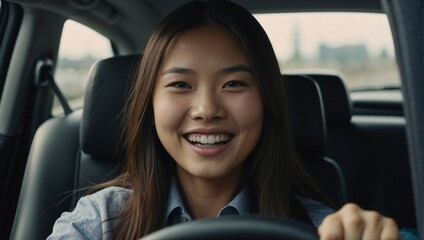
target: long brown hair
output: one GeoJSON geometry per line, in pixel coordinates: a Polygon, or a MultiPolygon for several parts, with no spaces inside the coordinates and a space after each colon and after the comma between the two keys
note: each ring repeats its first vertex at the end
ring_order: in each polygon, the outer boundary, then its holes
{"type": "Polygon", "coordinates": [[[101,186],[119,185],[133,190],[133,194],[126,203],[122,212],[116,219],[118,223],[113,235],[118,239],[135,239],[163,227],[170,182],[175,166],[159,141],[153,125],[152,93],[164,53],[172,39],[181,32],[203,26],[217,24],[226,27],[240,43],[250,62],[260,92],[264,107],[264,123],[262,133],[257,145],[247,160],[245,176],[251,182],[253,211],[262,215],[292,217],[298,213],[290,207],[290,200],[293,195],[308,197],[326,202],[325,198],[308,177],[296,157],[290,130],[286,89],[286,83],[281,78],[279,66],[269,39],[261,26],[249,12],[236,4],[226,1],[218,1],[200,2],[196,1],[187,4],[179,8],[166,17],[158,26],[148,41],[136,80],[126,108],[126,130],[125,135],[126,165],[122,174],[112,181],[101,186]]]}

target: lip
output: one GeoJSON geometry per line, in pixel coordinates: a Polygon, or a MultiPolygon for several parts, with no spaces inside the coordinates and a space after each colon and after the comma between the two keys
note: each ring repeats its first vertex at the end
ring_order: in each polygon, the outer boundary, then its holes
{"type": "MultiPolygon", "coordinates": [[[[184,137],[185,142],[192,148],[195,153],[201,156],[206,157],[212,157],[217,156],[221,154],[225,151],[232,139],[228,142],[224,144],[220,145],[205,145],[207,146],[199,145],[194,145],[190,142],[184,137]]],[[[198,129],[193,129],[184,133],[183,136],[186,136],[190,134],[202,134],[206,135],[217,134],[222,134],[231,135],[233,139],[234,134],[232,132],[225,129],[219,128],[196,128],[198,129]]]]}
{"type": "Polygon", "coordinates": [[[188,142],[192,148],[195,153],[201,156],[206,157],[212,157],[217,156],[223,153],[227,147],[228,145],[228,143],[227,143],[223,145],[216,145],[212,147],[206,147],[198,145],[192,145],[192,144],[188,142]]]}

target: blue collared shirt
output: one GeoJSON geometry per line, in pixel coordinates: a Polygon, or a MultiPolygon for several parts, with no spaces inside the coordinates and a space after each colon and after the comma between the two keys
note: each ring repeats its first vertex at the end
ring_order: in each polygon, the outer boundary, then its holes
{"type": "MultiPolygon", "coordinates": [[[[191,221],[192,219],[186,208],[179,192],[175,178],[173,179],[169,192],[168,204],[164,222],[165,226],[173,225],[184,222],[191,221]]],[[[250,208],[247,193],[247,187],[244,187],[231,201],[218,212],[217,217],[228,215],[244,215],[249,214],[250,208]]]]}
{"type": "MultiPolygon", "coordinates": [[[[174,178],[171,184],[169,194],[167,211],[166,212],[164,226],[168,226],[184,222],[191,221],[192,219],[186,208],[179,192],[176,180],[174,178]]],[[[226,205],[218,212],[217,217],[228,215],[246,215],[250,214],[250,209],[248,195],[248,187],[243,187],[241,191],[226,205]]],[[[334,210],[325,205],[321,203],[307,198],[297,197],[297,199],[305,209],[312,223],[316,227],[318,227],[326,216],[334,212],[334,210]]]]}

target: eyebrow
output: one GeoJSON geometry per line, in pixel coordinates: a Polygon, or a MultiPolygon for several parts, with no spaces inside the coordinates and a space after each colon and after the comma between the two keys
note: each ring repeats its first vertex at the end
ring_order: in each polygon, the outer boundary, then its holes
{"type": "Polygon", "coordinates": [[[251,67],[244,65],[235,65],[237,66],[226,67],[228,68],[223,68],[221,71],[222,73],[227,74],[238,72],[244,72],[253,73],[253,71],[251,67]]]}
{"type": "Polygon", "coordinates": [[[194,70],[188,68],[178,67],[172,67],[162,72],[161,75],[164,75],[172,73],[185,74],[193,74],[195,73],[194,70]]]}
{"type": "MultiPolygon", "coordinates": [[[[228,74],[238,72],[246,72],[251,73],[253,72],[251,68],[248,66],[244,65],[240,64],[242,65],[237,65],[229,67],[224,68],[219,71],[224,74],[228,74]]],[[[183,74],[195,74],[195,71],[191,69],[182,67],[172,67],[166,70],[161,73],[162,76],[168,74],[172,73],[183,74]]]]}

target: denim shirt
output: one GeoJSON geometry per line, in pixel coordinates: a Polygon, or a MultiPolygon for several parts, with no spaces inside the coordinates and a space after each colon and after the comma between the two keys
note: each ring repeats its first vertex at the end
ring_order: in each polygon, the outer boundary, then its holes
{"type": "MultiPolygon", "coordinates": [[[[165,218],[165,226],[168,226],[184,222],[191,221],[192,219],[187,210],[182,199],[175,180],[171,184],[168,202],[168,206],[165,218]]],[[[250,214],[250,208],[248,198],[247,187],[244,187],[231,201],[218,212],[217,217],[228,215],[246,215],[250,214]]],[[[302,205],[305,209],[311,221],[315,227],[318,227],[324,218],[329,214],[333,213],[334,210],[316,201],[309,199],[305,198],[297,197],[297,199],[302,205]]]]}
{"type": "MultiPolygon", "coordinates": [[[[192,219],[187,210],[184,204],[177,186],[176,180],[174,179],[171,184],[168,201],[168,205],[165,217],[164,227],[184,222],[191,221],[192,219]]],[[[217,217],[228,215],[244,215],[249,214],[250,207],[247,195],[247,188],[245,187],[234,197],[235,198],[231,201],[218,212],[217,217]]]]}
{"type": "MultiPolygon", "coordinates": [[[[54,225],[52,234],[47,239],[51,240],[56,239],[113,239],[112,232],[115,226],[116,222],[113,218],[117,217],[121,211],[124,204],[133,192],[131,190],[120,187],[108,187],[90,195],[81,198],[72,212],[64,212],[56,221],[54,225]]],[[[181,223],[192,219],[185,207],[175,181],[171,185],[167,209],[165,217],[165,226],[181,223]]],[[[297,198],[306,211],[312,223],[317,227],[328,214],[335,212],[332,209],[314,200],[303,198],[297,198]]],[[[222,208],[218,213],[218,217],[226,215],[237,214],[249,214],[249,205],[247,195],[247,189],[243,188],[235,197],[232,201],[222,208]]],[[[401,232],[403,239],[419,239],[406,232],[401,232]]]]}

